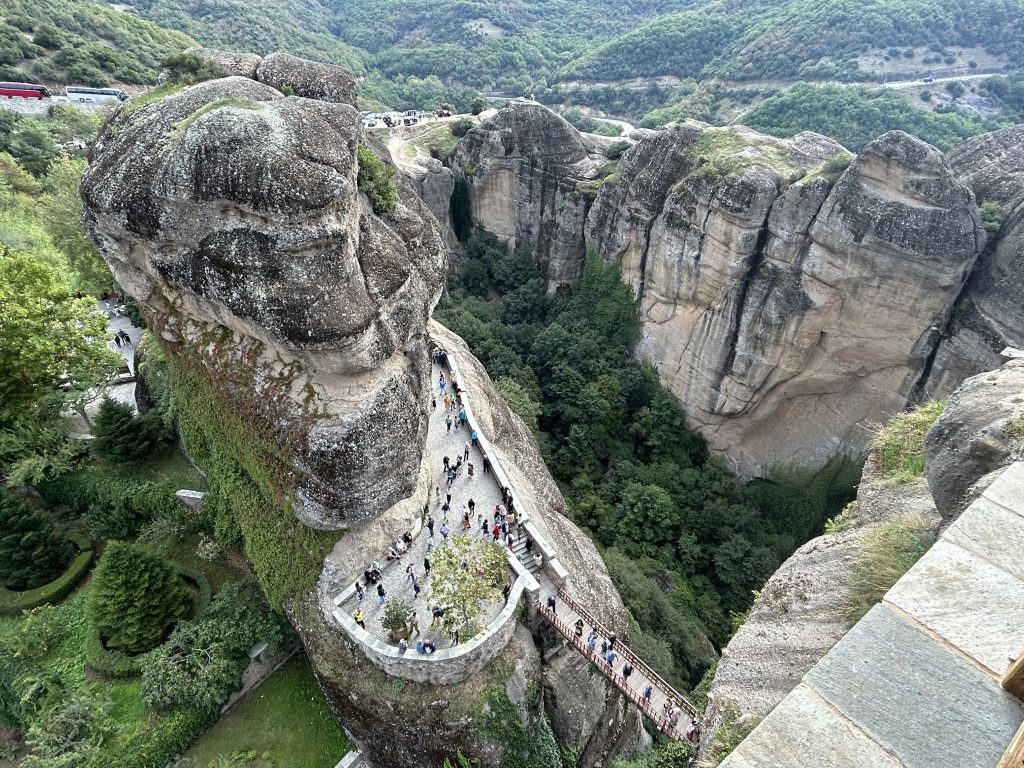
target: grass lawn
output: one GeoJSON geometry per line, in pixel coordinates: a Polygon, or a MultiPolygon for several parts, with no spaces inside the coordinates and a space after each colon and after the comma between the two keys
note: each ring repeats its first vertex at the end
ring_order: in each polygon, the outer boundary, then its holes
{"type": "Polygon", "coordinates": [[[254,752],[260,757],[250,764],[251,768],[333,768],[349,749],[348,739],[331,712],[326,701],[315,680],[309,663],[304,655],[297,655],[250,694],[248,698],[221,719],[185,753],[195,768],[204,768],[218,756],[241,752],[254,752]]]}

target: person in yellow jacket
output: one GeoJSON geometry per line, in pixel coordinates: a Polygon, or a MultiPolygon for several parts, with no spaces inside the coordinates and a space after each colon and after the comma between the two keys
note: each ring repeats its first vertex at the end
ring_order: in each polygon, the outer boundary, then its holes
{"type": "Polygon", "coordinates": [[[353,615],[353,618],[358,625],[364,629],[366,629],[364,621],[364,615],[361,608],[357,608],[353,615]]]}

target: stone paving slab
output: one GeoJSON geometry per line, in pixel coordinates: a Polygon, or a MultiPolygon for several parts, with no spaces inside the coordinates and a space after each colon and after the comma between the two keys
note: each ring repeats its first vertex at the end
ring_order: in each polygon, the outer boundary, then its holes
{"type": "MultiPolygon", "coordinates": [[[[886,595],[886,601],[896,606],[1000,677],[1008,667],[1011,656],[1015,657],[1024,644],[1024,581],[969,551],[944,539],[936,543],[907,575],[886,595]]],[[[1024,559],[1024,544],[1018,551],[1018,559],[1024,559]]],[[[1018,528],[1024,529],[1024,519],[1018,528]]]]}
{"type": "Polygon", "coordinates": [[[995,766],[1024,718],[1024,708],[1000,689],[992,677],[883,606],[875,606],[805,677],[804,682],[899,761],[906,768],[982,768],[995,766]]]}
{"type": "Polygon", "coordinates": [[[764,720],[764,727],[757,728],[743,743],[743,748],[737,751],[723,763],[723,768],[776,768],[781,765],[802,766],[817,768],[894,768],[899,765],[881,748],[847,720],[839,716],[808,688],[801,685],[785,698],[764,720]]]}
{"type": "Polygon", "coordinates": [[[1019,514],[1024,516],[1024,462],[1018,461],[1008,467],[983,493],[983,497],[1019,514]]]}
{"type": "Polygon", "coordinates": [[[973,504],[944,533],[942,541],[957,545],[971,552],[1020,580],[1024,580],[1024,517],[982,497],[973,504]]]}

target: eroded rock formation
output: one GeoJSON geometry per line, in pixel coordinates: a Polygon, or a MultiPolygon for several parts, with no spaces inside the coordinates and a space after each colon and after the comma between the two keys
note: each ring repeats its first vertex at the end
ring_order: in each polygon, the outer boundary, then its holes
{"type": "Polygon", "coordinates": [[[239,76],[192,85],[155,103],[123,108],[98,138],[83,186],[87,226],[120,284],[138,300],[166,346],[201,364],[266,430],[287,433],[297,480],[295,509],[302,521],[320,528],[339,528],[377,515],[410,494],[423,440],[428,361],[426,323],[444,282],[445,257],[435,221],[408,186],[399,187],[400,204],[393,213],[378,217],[357,187],[356,148],[361,136],[358,114],[351,105],[284,96],[271,86],[239,76]]]}
{"type": "MultiPolygon", "coordinates": [[[[518,101],[462,140],[456,167],[470,171],[474,220],[502,237],[538,245],[540,263],[549,265],[549,288],[580,273],[585,245],[615,262],[640,299],[645,332],[637,353],[657,366],[664,383],[679,397],[691,420],[744,476],[756,474],[775,463],[821,466],[832,454],[861,452],[875,425],[898,413],[931,381],[929,392],[940,396],[992,360],[992,334],[979,346],[978,361],[961,371],[956,348],[973,343],[966,335],[937,348],[985,239],[975,198],[942,152],[900,131],[882,135],[854,158],[832,139],[806,132],[784,141],[738,127],[716,129],[691,121],[642,138],[605,177],[593,177],[594,153],[586,154],[585,139],[541,106],[518,101]],[[555,160],[535,145],[544,136],[559,150],[555,160]],[[569,189],[598,191],[591,206],[587,194],[554,195],[569,189]]],[[[1007,263],[1021,254],[1008,236],[977,292],[979,312],[1016,326],[1016,283],[1006,281],[1007,263]]],[[[1004,137],[1005,165],[1013,165],[1013,140],[1004,137]]],[[[988,185],[1004,192],[1015,187],[1001,177],[988,185]]]]}
{"type": "MultiPolygon", "coordinates": [[[[591,541],[573,525],[529,429],[507,409],[484,371],[457,337],[430,323],[429,314],[440,293],[446,264],[440,229],[425,204],[399,176],[395,211],[376,213],[358,187],[357,147],[361,141],[383,154],[361,130],[358,115],[341,91],[324,92],[325,84],[346,82],[335,69],[271,56],[257,63],[240,56],[223,59],[240,74],[187,87],[152,103],[128,103],[99,136],[83,189],[86,225],[122,287],[137,299],[173,368],[217,394],[203,454],[217,455],[219,428],[234,418],[248,425],[286,467],[283,497],[257,509],[242,531],[260,583],[283,581],[262,569],[278,566],[261,554],[285,541],[302,540],[303,524],[324,529],[348,528],[327,557],[315,589],[293,589],[284,603],[335,712],[357,737],[375,766],[440,765],[460,752],[494,766],[525,756],[557,764],[560,744],[579,751],[579,767],[598,765],[644,742],[637,711],[624,708],[618,690],[561,640],[521,624],[495,664],[456,685],[399,685],[375,668],[334,624],[332,598],[420,516],[436,469],[423,447],[429,395],[429,347],[436,342],[458,351],[466,389],[525,510],[574,573],[568,588],[625,639],[629,631],[625,610],[591,541]],[[254,77],[266,79],[318,98],[288,96],[254,77]]],[[[267,454],[254,452],[227,465],[241,490],[255,484],[267,454]]]]}
{"type": "Polygon", "coordinates": [[[451,162],[454,172],[469,183],[473,222],[513,245],[522,243],[532,249],[550,290],[569,284],[582,274],[584,252],[583,225],[592,197],[581,185],[596,178],[600,168],[606,161],[602,139],[581,134],[559,115],[535,102],[524,100],[514,100],[481,126],[467,133],[451,162]]]}

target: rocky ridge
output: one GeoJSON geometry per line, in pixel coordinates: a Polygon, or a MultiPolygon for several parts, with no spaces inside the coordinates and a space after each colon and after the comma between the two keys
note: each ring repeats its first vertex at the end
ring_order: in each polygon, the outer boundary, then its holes
{"type": "Polygon", "coordinates": [[[551,291],[581,273],[585,248],[592,247],[617,265],[640,299],[645,331],[637,353],[657,366],[663,382],[679,397],[692,422],[744,477],[777,463],[819,466],[836,453],[860,453],[874,430],[921,395],[944,397],[966,377],[999,364],[995,353],[1020,334],[1018,233],[1021,155],[1013,132],[979,137],[948,156],[901,131],[882,135],[854,157],[831,139],[807,132],[783,141],[739,126],[717,129],[694,121],[633,136],[636,141],[610,173],[593,174],[600,160],[571,126],[539,104],[517,100],[462,140],[451,166],[469,181],[474,221],[502,237],[535,245],[551,291]],[[1008,215],[997,237],[986,238],[977,204],[980,195],[1002,195],[1008,215]],[[556,150],[535,148],[541,136],[549,138],[556,150]],[[981,320],[964,320],[968,305],[981,320]],[[564,194],[570,188],[592,194],[564,194]]]}

